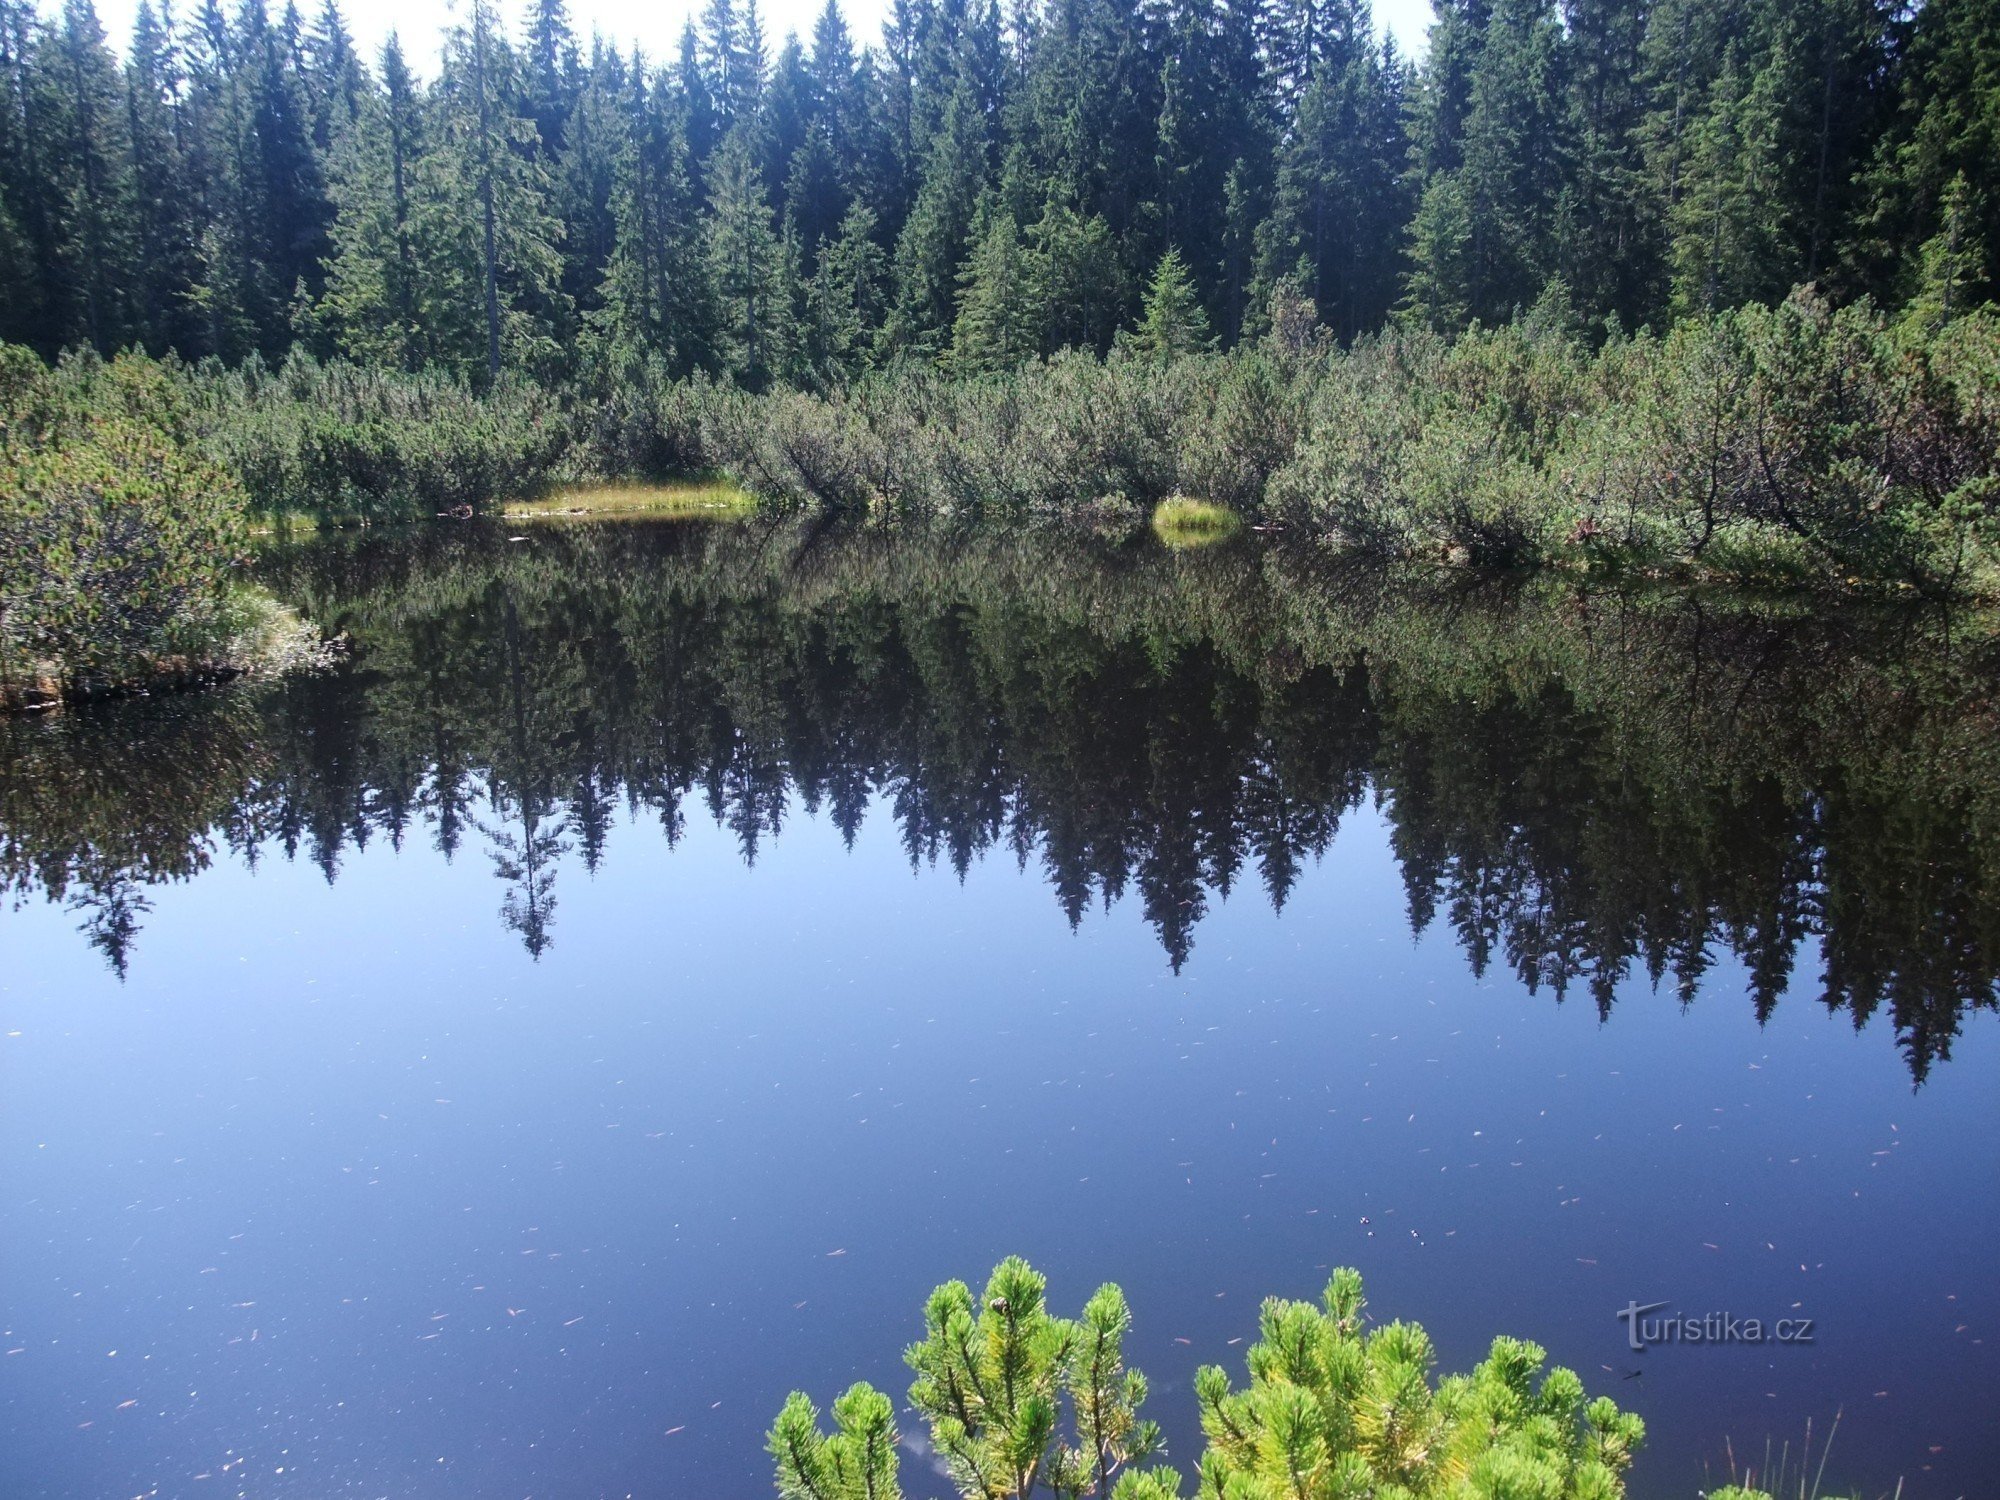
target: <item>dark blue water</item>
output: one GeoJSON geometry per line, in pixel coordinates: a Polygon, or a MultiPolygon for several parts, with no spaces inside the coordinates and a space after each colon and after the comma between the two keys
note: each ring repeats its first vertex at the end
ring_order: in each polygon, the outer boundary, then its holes
{"type": "MultiPolygon", "coordinates": [[[[1135,1307],[1132,1344],[1178,1462],[1199,1449],[1190,1378],[1200,1362],[1240,1367],[1262,1295],[1315,1296],[1335,1264],[1363,1270],[1372,1316],[1423,1321],[1449,1369],[1473,1364],[1497,1332],[1531,1337],[1649,1423],[1631,1493],[1687,1496],[1741,1464],[1837,1427],[1825,1487],[1920,1497],[1983,1494],[1999,1461],[2000,1297],[1993,1280],[2000,1026],[1972,1004],[1942,1056],[1914,1065],[1909,1025],[1820,1003],[1832,909],[1824,847],[1807,848],[1797,882],[1813,914],[1761,1021],[1756,943],[1718,929],[1689,1004],[1639,962],[1557,997],[1501,951],[1475,975],[1477,919],[1412,925],[1413,742],[1381,705],[1361,792],[1300,793],[1295,762],[1272,796],[1320,822],[1274,910],[1268,873],[1211,847],[1250,815],[1156,778],[1152,834],[1127,821],[1129,886],[1066,917],[1058,842],[1125,771],[1087,763],[1090,735],[1014,709],[997,679],[953,701],[1005,721],[982,773],[890,749],[858,729],[809,766],[799,697],[749,683],[726,713],[689,698],[722,792],[667,766],[668,723],[613,724],[534,671],[538,627],[458,621],[483,647],[497,750],[452,691],[394,695],[444,649],[392,651],[382,615],[354,608],[358,655],[333,678],[235,693],[235,706],[124,705],[100,733],[164,760],[147,716],[190,715],[257,748],[242,767],[127,803],[110,772],[89,840],[51,853],[0,920],[0,1494],[760,1496],[770,1491],[762,1434],[790,1388],[828,1399],[858,1377],[899,1393],[924,1293],[1020,1252],[1049,1274],[1059,1311],[1115,1278],[1135,1307]],[[1815,1322],[1810,1346],[1629,1348],[1616,1310],[1631,1302],[1815,1322]],[[630,732],[661,761],[580,794],[563,757],[630,732]],[[1207,840],[1190,941],[1158,831],[1185,825],[1207,840]],[[985,789],[1007,807],[971,816],[959,874],[947,808],[985,789]],[[441,841],[438,785],[464,771],[463,828],[441,841]],[[205,831],[190,855],[158,827],[188,816],[205,831]],[[1036,748],[1064,748],[1062,765],[1023,772],[1036,748]]],[[[1142,651],[1071,685],[1155,719],[1177,666],[1142,651]]],[[[22,778],[53,775],[15,730],[15,864],[29,845],[22,778]]],[[[947,705],[908,686],[898,732],[931,733],[947,705]]],[[[1156,743],[1213,746],[1214,722],[1168,718],[1156,743]]],[[[1306,677],[1286,712],[1328,707],[1343,689],[1306,677]]],[[[1248,691],[1215,667],[1188,704],[1248,691]]],[[[1504,893],[1549,915],[1568,897],[1540,887],[1504,893]]],[[[1661,862],[1615,827],[1608,859],[1661,862]]],[[[452,635],[421,610],[394,631],[452,635]]],[[[1500,842],[1537,833],[1495,809],[1500,842]]],[[[438,609],[496,609],[491,589],[438,609]]],[[[1495,946],[1523,943],[1517,908],[1495,946]]]]}

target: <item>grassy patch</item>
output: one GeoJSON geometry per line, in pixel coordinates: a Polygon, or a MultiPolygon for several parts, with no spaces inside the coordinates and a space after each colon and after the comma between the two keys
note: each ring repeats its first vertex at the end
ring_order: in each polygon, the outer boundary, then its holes
{"type": "Polygon", "coordinates": [[[753,513],[758,500],[746,490],[725,481],[680,484],[622,484],[566,488],[534,501],[508,504],[500,514],[511,520],[629,515],[651,518],[738,519],[753,513]]]}
{"type": "Polygon", "coordinates": [[[1234,511],[1214,503],[1183,496],[1173,496],[1161,502],[1154,511],[1152,522],[1156,534],[1170,547],[1183,548],[1207,545],[1233,535],[1240,527],[1240,519],[1234,511]]]}

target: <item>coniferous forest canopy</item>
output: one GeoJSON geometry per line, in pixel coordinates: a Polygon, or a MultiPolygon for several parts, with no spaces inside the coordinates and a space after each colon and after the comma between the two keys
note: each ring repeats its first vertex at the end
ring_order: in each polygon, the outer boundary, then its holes
{"type": "Polygon", "coordinates": [[[1378,38],[1366,0],[898,1],[876,43],[853,35],[833,0],[807,37],[768,35],[752,0],[712,0],[667,58],[576,35],[559,0],[535,0],[522,17],[470,3],[447,33],[435,77],[421,77],[398,40],[364,57],[331,0],[323,8],[141,4],[127,57],[113,55],[89,0],[43,15],[22,0],[0,3],[0,337],[52,355],[76,347],[274,362],[295,348],[397,369],[566,380],[654,357],[670,371],[820,387],[905,355],[983,371],[1074,346],[1105,352],[1123,329],[1230,344],[1264,327],[1275,290],[1294,286],[1343,341],[1403,316],[1444,331],[1507,320],[1558,283],[1586,326],[1634,328],[1784,297],[1797,283],[1894,307],[1927,298],[1938,316],[1990,299],[2000,272],[1999,15],[1983,0],[1441,0],[1421,63],[1378,38]]]}

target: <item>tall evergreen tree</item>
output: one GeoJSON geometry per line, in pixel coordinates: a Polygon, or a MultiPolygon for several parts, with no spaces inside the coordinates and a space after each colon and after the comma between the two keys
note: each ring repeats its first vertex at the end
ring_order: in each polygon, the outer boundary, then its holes
{"type": "Polygon", "coordinates": [[[137,207],[132,176],[128,105],[122,82],[91,0],[66,0],[43,73],[48,93],[43,106],[57,122],[48,163],[62,222],[51,285],[57,296],[65,341],[111,350],[127,342],[134,331],[135,311],[132,300],[138,249],[137,207]]]}
{"type": "Polygon", "coordinates": [[[1409,301],[1415,313],[1437,325],[1450,327],[1469,317],[1493,323],[1533,304],[1547,280],[1557,272],[1557,209],[1564,172],[1561,138],[1561,30],[1548,0],[1495,0],[1470,75],[1469,99],[1456,152],[1460,163],[1431,177],[1413,225],[1409,301]]]}
{"type": "MultiPolygon", "coordinates": [[[[329,190],[336,209],[330,233],[332,249],[323,296],[311,314],[310,327],[326,344],[360,361],[414,370],[438,355],[447,342],[439,340],[437,293],[429,294],[418,256],[417,165],[424,152],[425,134],[420,102],[398,40],[392,35],[381,56],[382,95],[368,95],[360,115],[338,138],[328,163],[329,190]]],[[[458,289],[449,283],[440,289],[446,297],[458,289]]]]}
{"type": "Polygon", "coordinates": [[[1367,6],[1348,6],[1345,19],[1316,43],[1314,73],[1304,89],[1290,135],[1280,150],[1275,204],[1260,238],[1259,302],[1283,279],[1294,279],[1312,298],[1319,316],[1345,338],[1379,325],[1396,299],[1401,270],[1401,232],[1407,217],[1405,165],[1409,150],[1403,127],[1394,57],[1375,48],[1367,6]]]}
{"type": "Polygon", "coordinates": [[[844,219],[838,236],[826,246],[808,286],[798,334],[801,364],[809,381],[823,389],[843,384],[859,376],[868,364],[875,331],[880,325],[887,260],[876,239],[872,213],[863,205],[855,204],[844,219]]]}
{"type": "Polygon", "coordinates": [[[776,231],[751,129],[738,126],[725,138],[711,172],[708,261],[718,305],[718,356],[722,371],[747,388],[760,389],[770,382],[785,352],[786,318],[783,247],[776,231]]]}
{"type": "Polygon", "coordinates": [[[1132,347],[1159,360],[1200,352],[1209,345],[1208,323],[1197,296],[1193,278],[1177,249],[1170,248],[1161,258],[1149,286],[1139,321],[1132,335],[1132,347]]]}
{"type": "Polygon", "coordinates": [[[199,351],[203,339],[192,301],[199,274],[199,202],[183,147],[182,77],[169,14],[155,11],[149,0],[140,0],[125,79],[131,151],[137,261],[134,276],[135,333],[151,353],[199,351]]]}
{"type": "Polygon", "coordinates": [[[710,362],[715,336],[713,297],[692,182],[684,116],[662,83],[648,84],[641,63],[635,59],[628,85],[629,122],[618,163],[614,199],[616,235],[594,322],[620,362],[655,355],[675,374],[686,374],[710,362]]]}
{"type": "Polygon", "coordinates": [[[548,368],[559,354],[556,336],[571,314],[562,286],[561,223],[550,211],[550,179],[539,158],[539,138],[533,121],[516,113],[515,59],[489,0],[470,0],[466,20],[449,33],[439,86],[436,139],[423,161],[430,258],[471,262],[481,314],[482,347],[476,364],[463,347],[448,357],[462,368],[481,369],[490,381],[505,367],[548,368]]]}
{"type": "Polygon", "coordinates": [[[989,197],[982,216],[986,223],[960,273],[959,299],[951,350],[952,367],[970,373],[1012,368],[1040,353],[1042,318],[1037,304],[1038,280],[1014,216],[989,197]]]}
{"type": "Polygon", "coordinates": [[[2000,153],[2000,9],[1986,0],[1925,0],[1909,26],[1898,103],[1861,176],[1871,201],[1856,216],[1849,255],[1867,286],[1894,300],[1907,297],[1928,280],[1924,249],[1943,236],[1972,271],[1967,293],[1983,300],[2000,294],[2000,153]]]}
{"type": "Polygon", "coordinates": [[[897,299],[884,335],[890,351],[908,350],[934,356],[942,351],[945,336],[955,321],[959,266],[965,255],[978,201],[988,182],[987,135],[971,84],[963,79],[951,98],[930,150],[917,200],[898,242],[895,259],[897,299]]]}

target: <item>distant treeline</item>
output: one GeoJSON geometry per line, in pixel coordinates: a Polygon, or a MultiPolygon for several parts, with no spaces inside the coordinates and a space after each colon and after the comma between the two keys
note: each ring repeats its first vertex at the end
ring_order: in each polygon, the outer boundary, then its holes
{"type": "Polygon", "coordinates": [[[1695,1003],[1724,954],[1740,961],[1756,1011],[1813,1003],[1890,1030],[1918,1079],[1947,1056],[1968,1014],[2000,1002],[2000,732],[1992,686],[1999,666],[1991,616],[1922,608],[1793,611],[1723,607],[1700,595],[1621,596],[1544,578],[1520,589],[1434,578],[1416,589],[1249,538],[1186,554],[1059,530],[845,528],[798,515],[729,527],[559,523],[518,544],[490,525],[344,533],[265,560],[266,585],[354,643],[348,668],[239,690],[0,722],[0,899],[60,899],[116,966],[128,962],[155,883],[273,851],[315,862],[331,880],[372,841],[418,841],[491,867],[500,919],[536,954],[555,941],[577,872],[613,857],[621,808],[669,839],[712,817],[752,861],[808,807],[851,838],[868,817],[889,819],[909,858],[964,868],[989,855],[1036,867],[1069,922],[1121,898],[1137,902],[1174,966],[1198,957],[1198,928],[1224,895],[1283,904],[1356,807],[1379,798],[1405,882],[1412,930],[1449,932],[1476,971],[1611,1011],[1621,986],[1642,975],[1695,1003]]]}
{"type": "Polygon", "coordinates": [[[833,0],[806,39],[768,37],[752,0],[713,0],[665,60],[574,36],[560,0],[533,0],[516,35],[488,0],[469,0],[446,35],[436,77],[418,78],[397,41],[363,58],[332,0],[315,15],[203,0],[176,13],[142,0],[128,55],[114,56],[88,0],[44,19],[29,0],[0,0],[0,337],[51,356],[68,347],[277,363],[294,348],[384,368],[560,383],[652,364],[672,378],[705,372],[754,390],[780,383],[824,390],[899,358],[988,372],[1075,346],[1104,354],[1123,333],[1177,348],[1265,333],[1277,294],[1289,288],[1343,344],[1398,317],[1441,332],[1507,321],[1560,286],[1581,327],[1657,328],[1817,285],[1836,306],[1867,296],[1937,323],[1994,295],[2000,259],[2000,11],[1975,0],[1442,0],[1420,64],[1378,39],[1366,0],[897,0],[877,45],[858,48],[833,0]]]}

